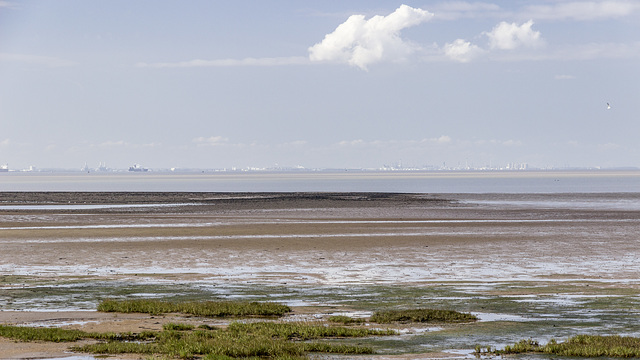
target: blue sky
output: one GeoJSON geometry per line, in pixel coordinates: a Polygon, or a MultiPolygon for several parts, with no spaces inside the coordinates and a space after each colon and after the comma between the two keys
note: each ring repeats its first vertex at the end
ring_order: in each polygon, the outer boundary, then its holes
{"type": "Polygon", "coordinates": [[[167,1],[1,0],[0,5],[0,163],[8,163],[11,169],[96,166],[101,162],[112,168],[126,168],[136,162],[150,168],[222,168],[239,167],[374,168],[402,163],[405,167],[442,166],[504,166],[509,163],[526,163],[533,167],[640,167],[640,1],[467,1],[167,1]]]}

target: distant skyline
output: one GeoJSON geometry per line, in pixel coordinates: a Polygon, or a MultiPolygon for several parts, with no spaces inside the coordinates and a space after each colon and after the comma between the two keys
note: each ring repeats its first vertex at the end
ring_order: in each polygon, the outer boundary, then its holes
{"type": "Polygon", "coordinates": [[[343,2],[291,1],[163,1],[0,0],[0,165],[9,164],[10,169],[97,167],[101,162],[110,168],[125,169],[136,163],[148,168],[379,168],[401,164],[406,168],[449,167],[504,167],[508,164],[527,164],[532,168],[601,167],[640,167],[640,0],[572,1],[353,1],[343,2]]]}

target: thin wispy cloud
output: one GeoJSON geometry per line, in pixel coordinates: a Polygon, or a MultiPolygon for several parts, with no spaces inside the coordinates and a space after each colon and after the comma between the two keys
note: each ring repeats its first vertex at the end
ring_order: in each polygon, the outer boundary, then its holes
{"type": "Polygon", "coordinates": [[[451,143],[452,140],[450,136],[446,135],[442,135],[441,137],[422,140],[425,141],[432,142],[440,144],[446,144],[451,143]]]}
{"type": "Polygon", "coordinates": [[[557,80],[572,80],[576,78],[576,77],[572,75],[562,74],[560,75],[556,75],[554,78],[557,80]]]}
{"type": "Polygon", "coordinates": [[[6,1],[0,0],[0,8],[15,8],[17,7],[15,3],[8,1],[6,1]]]}
{"type": "Polygon", "coordinates": [[[229,144],[229,139],[225,137],[219,136],[213,136],[209,137],[198,137],[193,139],[192,142],[198,145],[199,146],[216,146],[225,145],[229,144]]]}
{"type": "Polygon", "coordinates": [[[515,146],[519,146],[524,143],[520,140],[513,139],[503,140],[492,139],[484,140],[476,140],[472,142],[460,139],[454,139],[450,136],[446,135],[442,135],[438,137],[425,138],[417,140],[413,139],[399,140],[372,140],[366,141],[362,139],[344,140],[334,144],[335,147],[350,148],[406,148],[429,147],[433,146],[442,147],[447,147],[453,145],[466,145],[472,143],[476,145],[497,146],[511,147],[515,146]]]}
{"type": "Polygon", "coordinates": [[[572,20],[583,21],[607,19],[618,18],[640,13],[640,2],[636,1],[632,1],[610,0],[611,1],[584,1],[564,2],[552,4],[536,5],[527,6],[522,11],[527,17],[539,20],[572,20]]]}
{"type": "Polygon", "coordinates": [[[600,1],[567,1],[523,6],[512,10],[508,10],[496,4],[488,2],[470,2],[462,1],[444,2],[435,5],[429,10],[434,13],[437,20],[452,20],[486,18],[502,18],[533,19],[537,21],[560,21],[564,20],[587,21],[619,18],[640,13],[640,0],[602,0],[600,1]]]}
{"type": "Polygon", "coordinates": [[[631,43],[594,43],[570,45],[548,49],[544,52],[510,53],[496,53],[492,54],[492,60],[501,61],[551,61],[555,60],[568,61],[579,61],[601,59],[608,59],[612,60],[619,59],[640,59],[640,42],[635,42],[631,43]]]}
{"type": "Polygon", "coordinates": [[[154,143],[156,142],[148,143],[132,143],[122,140],[110,140],[97,144],[89,144],[90,147],[111,148],[130,148],[134,149],[145,148],[153,148],[160,147],[163,145],[160,143],[154,143]]]}
{"type": "Polygon", "coordinates": [[[116,141],[106,141],[99,144],[97,145],[100,147],[120,147],[129,145],[125,142],[126,141],[120,140],[116,141]]]}
{"type": "Polygon", "coordinates": [[[285,148],[294,147],[300,147],[305,146],[309,143],[307,141],[303,140],[297,140],[289,142],[288,142],[276,145],[279,147],[285,148]]]}
{"type": "Polygon", "coordinates": [[[618,150],[619,149],[623,147],[619,144],[610,142],[611,143],[598,144],[597,147],[599,150],[604,151],[618,150]]]}
{"type": "Polygon", "coordinates": [[[555,59],[581,60],[602,59],[635,59],[640,58],[640,42],[636,42],[632,43],[593,43],[569,46],[558,50],[549,56],[555,59]]]}
{"type": "Polygon", "coordinates": [[[481,2],[452,1],[435,5],[431,10],[435,14],[434,19],[441,20],[456,20],[468,18],[497,17],[502,17],[508,15],[499,5],[491,3],[481,2]]]}
{"type": "Polygon", "coordinates": [[[25,54],[7,53],[0,53],[0,62],[10,62],[21,63],[31,65],[48,67],[52,68],[61,67],[65,67],[77,65],[77,63],[72,61],[67,60],[54,57],[34,55],[25,54]]]}
{"type": "Polygon", "coordinates": [[[183,68],[206,67],[227,67],[250,66],[274,66],[297,65],[308,64],[309,62],[308,58],[300,56],[293,56],[291,57],[275,57],[255,58],[233,59],[204,60],[200,59],[178,62],[158,62],[152,63],[140,62],[136,64],[137,67],[162,68],[183,68]]]}

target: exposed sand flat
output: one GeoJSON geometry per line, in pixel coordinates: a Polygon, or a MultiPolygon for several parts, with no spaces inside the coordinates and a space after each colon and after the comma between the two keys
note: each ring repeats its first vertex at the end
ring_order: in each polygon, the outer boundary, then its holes
{"type": "MultiPolygon", "coordinates": [[[[58,204],[56,208],[0,209],[0,275],[24,275],[33,277],[88,276],[92,279],[127,279],[146,283],[169,277],[173,281],[203,281],[219,284],[241,283],[319,285],[350,284],[428,284],[435,281],[494,281],[503,280],[554,281],[571,279],[607,281],[622,286],[640,286],[640,211],[636,210],[637,195],[625,194],[518,195],[445,195],[350,193],[219,194],[204,193],[1,193],[0,200],[4,205],[27,204],[58,204]],[[63,204],[155,204],[159,206],[66,208],[63,204]],[[572,208],[572,201],[583,205],[572,208]]],[[[0,312],[0,322],[23,323],[42,321],[46,314],[25,312],[0,312]]],[[[110,315],[80,312],[62,316],[88,322],[105,323],[110,315]]],[[[39,357],[38,352],[60,355],[53,350],[37,349],[21,344],[14,356],[39,357]]],[[[0,340],[0,350],[17,347],[6,340],[0,340]]],[[[1,291],[12,291],[10,284],[1,291]]],[[[144,321],[135,326],[148,326],[144,321]]]]}
{"type": "MultiPolygon", "coordinates": [[[[0,271],[5,274],[48,276],[65,275],[90,275],[119,277],[167,274],[188,279],[195,275],[222,281],[272,282],[276,273],[279,281],[306,283],[417,283],[437,280],[530,279],[562,275],[591,278],[635,280],[640,270],[637,241],[640,236],[639,211],[557,208],[540,206],[505,210],[491,202],[486,205],[462,202],[463,195],[361,194],[207,194],[148,194],[155,204],[190,204],[173,206],[38,210],[3,210],[0,217],[0,271]]],[[[69,204],[79,202],[91,204],[145,202],[145,194],[36,193],[32,195],[20,193],[14,202],[69,204]]],[[[11,194],[3,194],[4,203],[13,203],[11,194]]]]}

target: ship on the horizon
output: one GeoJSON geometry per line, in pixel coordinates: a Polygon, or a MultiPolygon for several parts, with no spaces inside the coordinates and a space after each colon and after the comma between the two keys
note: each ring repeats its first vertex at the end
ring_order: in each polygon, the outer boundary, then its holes
{"type": "Polygon", "coordinates": [[[146,168],[141,167],[139,164],[135,164],[132,166],[130,166],[128,171],[137,172],[146,172],[149,170],[146,168]]]}
{"type": "Polygon", "coordinates": [[[0,172],[7,172],[9,171],[8,164],[4,164],[6,165],[0,165],[0,172]]]}

